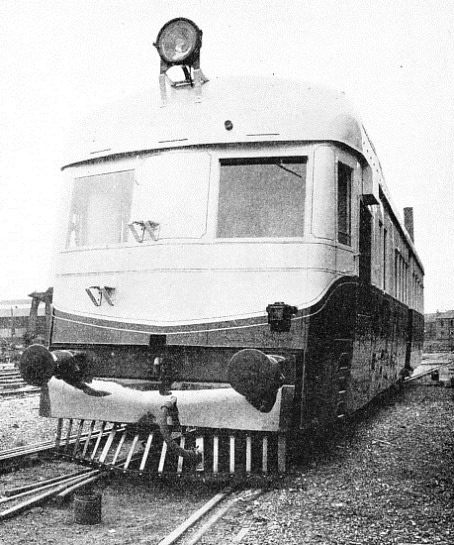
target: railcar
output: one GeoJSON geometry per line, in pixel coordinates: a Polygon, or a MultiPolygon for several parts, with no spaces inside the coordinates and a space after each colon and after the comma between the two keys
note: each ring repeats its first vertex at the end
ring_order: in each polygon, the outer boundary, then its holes
{"type": "Polygon", "coordinates": [[[201,31],[193,22],[182,18],[169,21],[159,33],[156,45],[162,61],[157,91],[134,97],[105,110],[77,129],[63,169],[64,195],[59,228],[50,348],[31,346],[24,354],[20,367],[26,380],[42,386],[41,415],[78,422],[77,444],[90,420],[112,423],[105,448],[98,445],[101,461],[115,465],[132,425],[135,430],[124,468],[130,464],[133,451],[142,448],[138,469],[144,470],[156,436],[164,438],[163,447],[174,449],[180,472],[182,458],[218,472],[226,450],[227,471],[250,471],[256,458],[260,471],[285,470],[285,441],[327,426],[353,413],[398,381],[420,362],[423,337],[423,268],[414,246],[412,209],[406,209],[403,223],[391,200],[377,154],[359,118],[343,93],[323,87],[278,78],[240,77],[207,79],[200,67],[201,31]],[[172,81],[168,74],[182,68],[182,81],[172,81]],[[178,440],[169,421],[181,427],[178,440]]]}

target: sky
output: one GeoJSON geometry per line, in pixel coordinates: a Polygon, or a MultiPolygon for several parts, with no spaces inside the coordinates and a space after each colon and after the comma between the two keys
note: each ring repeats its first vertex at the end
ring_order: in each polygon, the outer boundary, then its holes
{"type": "Polygon", "coordinates": [[[157,86],[160,60],[153,45],[161,26],[174,17],[189,17],[203,30],[202,69],[208,77],[242,74],[289,77],[329,85],[345,92],[359,111],[377,151],[392,198],[399,210],[411,205],[414,209],[416,247],[425,267],[425,312],[454,309],[454,5],[451,0],[377,0],[369,3],[362,0],[177,0],[0,0],[0,300],[25,297],[34,290],[45,291],[52,283],[52,260],[58,207],[65,142],[72,126],[99,107],[157,86]]]}

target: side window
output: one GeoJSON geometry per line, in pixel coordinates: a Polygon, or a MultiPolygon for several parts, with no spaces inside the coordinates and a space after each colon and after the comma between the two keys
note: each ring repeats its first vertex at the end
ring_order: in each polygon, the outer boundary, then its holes
{"type": "Polygon", "coordinates": [[[337,187],[338,203],[337,202],[338,222],[338,241],[343,244],[351,246],[351,193],[352,185],[353,169],[346,165],[338,161],[337,177],[338,179],[337,187]]]}

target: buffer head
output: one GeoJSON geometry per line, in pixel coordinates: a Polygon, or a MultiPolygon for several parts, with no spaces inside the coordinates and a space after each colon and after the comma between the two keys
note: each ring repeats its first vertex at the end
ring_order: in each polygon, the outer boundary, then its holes
{"type": "Polygon", "coordinates": [[[29,384],[40,387],[46,384],[50,380],[54,373],[56,365],[55,361],[50,351],[46,349],[43,345],[37,344],[33,344],[24,351],[19,362],[19,368],[22,378],[29,384]]]}

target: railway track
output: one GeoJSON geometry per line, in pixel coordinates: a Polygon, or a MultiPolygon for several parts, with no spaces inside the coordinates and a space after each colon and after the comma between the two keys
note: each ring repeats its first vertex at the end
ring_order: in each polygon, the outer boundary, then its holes
{"type": "Polygon", "coordinates": [[[0,397],[24,396],[27,395],[36,394],[40,392],[40,388],[28,385],[23,379],[18,369],[12,365],[3,364],[3,365],[0,369],[0,397]]]}
{"type": "MultiPolygon", "coordinates": [[[[6,472],[12,468],[19,466],[23,463],[25,459],[38,458],[53,455],[69,456],[74,448],[78,448],[81,442],[84,441],[88,444],[101,440],[109,434],[110,429],[103,429],[93,430],[91,434],[72,433],[69,428],[64,442],[62,443],[59,434],[55,439],[17,447],[0,451],[0,473],[6,472]]],[[[61,433],[61,429],[56,431],[61,433]]]]}
{"type": "MultiPolygon", "coordinates": [[[[233,486],[216,493],[209,501],[160,541],[158,545],[194,545],[203,539],[204,545],[209,545],[222,542],[241,543],[248,533],[249,527],[245,514],[247,503],[257,499],[263,491],[263,488],[238,489],[233,486]],[[232,517],[241,522],[240,527],[232,523],[232,517]]],[[[77,490],[93,483],[112,473],[97,465],[94,467],[77,467],[62,475],[37,483],[31,483],[19,488],[12,488],[4,492],[4,497],[0,497],[0,522],[14,517],[46,502],[63,503],[77,490]]],[[[28,454],[42,451],[62,454],[66,457],[72,457],[73,452],[78,452],[88,439],[88,434],[80,433],[74,426],[67,430],[60,430],[59,446],[57,449],[55,440],[0,452],[0,466],[2,466],[2,460],[10,456],[19,458],[28,456],[28,454]]],[[[107,452],[106,444],[109,438],[113,436],[113,428],[93,430],[91,439],[92,447],[98,443],[98,453],[107,452]]],[[[121,473],[128,456],[117,457],[116,464],[109,469],[118,469],[121,473]]],[[[140,464],[144,453],[137,452],[129,462],[140,464]]],[[[411,378],[412,382],[428,374],[432,369],[411,378]]],[[[257,481],[247,481],[253,486],[257,481]]],[[[124,453],[129,455],[129,449],[124,453]]],[[[246,480],[241,483],[243,487],[246,480]]],[[[118,427],[115,433],[119,432],[118,427]]]]}
{"type": "MultiPolygon", "coordinates": [[[[342,514],[352,500],[353,507],[376,514],[376,497],[371,497],[354,486],[359,478],[374,490],[380,492],[382,479],[395,491],[400,487],[385,476],[392,465],[384,465],[375,483],[368,468],[370,464],[359,465],[344,464],[344,459],[377,461],[377,455],[383,461],[395,445],[397,458],[391,456],[392,464],[401,463],[403,472],[408,466],[403,453],[414,453],[414,460],[426,456],[425,451],[418,453],[418,440],[408,439],[414,435],[412,426],[420,420],[414,418],[414,411],[421,411],[421,418],[431,420],[440,412],[430,408],[431,404],[426,402],[416,404],[413,398],[413,410],[409,410],[404,398],[397,397],[404,405],[401,410],[392,403],[378,426],[376,417],[370,423],[376,427],[372,436],[361,431],[356,435],[360,440],[342,442],[340,447],[333,445],[333,457],[329,456],[330,468],[325,470],[325,462],[313,471],[309,465],[297,481],[291,481],[290,489],[271,486],[265,497],[245,504],[242,499],[235,502],[222,514],[216,514],[228,505],[233,496],[226,496],[177,537],[169,535],[177,530],[175,519],[178,515],[186,517],[197,509],[190,505],[197,501],[197,508],[224,490],[207,486],[208,495],[181,485],[177,494],[169,483],[151,483],[138,476],[125,479],[120,475],[112,475],[108,482],[100,481],[104,490],[103,501],[102,524],[82,528],[69,522],[73,516],[71,503],[55,510],[53,498],[41,509],[35,510],[26,517],[19,516],[0,524],[11,543],[21,544],[31,535],[44,542],[53,539],[57,542],[65,532],[74,543],[111,539],[113,543],[128,542],[158,544],[174,538],[174,545],[187,545],[211,518],[218,518],[204,533],[199,543],[210,544],[261,542],[298,542],[303,538],[309,542],[320,541],[319,534],[325,536],[325,541],[352,542],[372,542],[383,524],[384,529],[394,532],[397,524],[404,533],[405,520],[400,526],[397,518],[379,513],[379,521],[369,530],[362,516],[352,515],[354,523],[349,531],[342,514]],[[405,431],[397,438],[394,427],[395,423],[405,431]],[[117,515],[118,505],[124,505],[129,507],[117,515]],[[334,526],[332,536],[327,526],[331,520],[334,526]],[[325,509],[330,515],[328,521],[320,512],[325,509]],[[356,526],[360,525],[361,536],[354,535],[356,526]],[[289,532],[287,541],[280,532],[289,532]],[[284,521],[282,527],[274,523],[278,520],[284,521]],[[350,538],[342,541],[343,532],[350,538]],[[345,503],[346,507],[337,507],[337,503],[345,503]]],[[[421,522],[414,518],[420,529],[429,526],[435,537],[443,525],[441,516],[432,522],[425,522],[424,507],[433,495],[432,487],[428,496],[420,489],[421,502],[416,505],[421,522]]],[[[418,389],[422,392],[416,399],[451,399],[451,393],[443,388],[415,388],[414,383],[407,388],[411,393],[418,389]]],[[[37,480],[38,474],[34,470],[25,472],[32,481],[37,480]]],[[[16,486],[18,481],[8,476],[9,486],[16,486]]],[[[399,498],[407,497],[406,489],[399,492],[399,498]]],[[[409,505],[414,508],[413,491],[409,505]]],[[[417,460],[411,471],[420,466],[417,460]]],[[[5,503],[1,508],[5,509],[12,504],[5,503]]],[[[438,430],[442,421],[433,425],[438,430]]],[[[388,500],[378,495],[385,505],[388,500]]],[[[443,428],[449,434],[450,425],[443,428]]],[[[47,471],[47,477],[56,475],[47,471]]],[[[401,542],[413,541],[408,537],[401,542]]],[[[424,481],[430,484],[431,478],[424,481]]]]}
{"type": "Polygon", "coordinates": [[[451,361],[446,361],[448,362],[422,364],[419,371],[408,378],[403,383],[409,383],[430,375],[435,372],[438,372],[443,369],[452,365],[454,363],[451,361]]]}
{"type": "Polygon", "coordinates": [[[9,466],[20,462],[23,458],[48,454],[55,451],[55,441],[44,441],[46,442],[41,442],[13,448],[0,451],[0,472],[4,472],[9,466]]]}
{"type": "MultiPolygon", "coordinates": [[[[239,526],[226,524],[222,524],[223,517],[240,503],[253,501],[263,493],[263,489],[257,488],[238,491],[226,489],[217,494],[213,498],[160,541],[158,545],[195,545],[203,540],[203,545],[213,545],[221,543],[237,544],[242,542],[248,533],[250,527],[244,519],[239,526]]],[[[416,381],[453,363],[451,362],[434,365],[427,369],[423,369],[418,373],[404,381],[404,384],[416,381]]],[[[244,512],[244,505],[241,510],[244,512]]]]}
{"type": "MultiPolygon", "coordinates": [[[[67,471],[60,476],[32,483],[19,487],[5,490],[3,498],[0,498],[0,522],[16,516],[26,511],[51,500],[61,504],[69,498],[79,489],[93,484],[98,480],[109,474],[106,468],[93,468],[88,467],[74,471],[67,471]]],[[[100,429],[85,437],[80,435],[68,435],[67,440],[63,447],[52,442],[41,443],[4,451],[0,454],[0,462],[3,466],[3,461],[17,462],[28,456],[45,453],[49,453],[64,456],[66,451],[84,439],[88,442],[93,441],[99,444],[102,438],[110,435],[110,430],[100,429]]],[[[126,459],[119,459],[117,464],[113,465],[110,469],[119,469],[126,459]]]]}
{"type": "MultiPolygon", "coordinates": [[[[63,502],[77,490],[115,472],[127,473],[128,467],[138,468],[131,473],[140,473],[150,452],[151,442],[149,434],[147,441],[139,441],[137,430],[129,430],[124,426],[105,423],[91,423],[87,432],[84,423],[59,420],[55,440],[10,449],[0,453],[0,462],[2,469],[20,465],[26,458],[48,454],[85,464],[89,463],[91,467],[69,472],[55,478],[28,484],[22,487],[5,491],[5,497],[0,498],[0,521],[15,517],[26,511],[49,501],[63,502]],[[114,439],[119,433],[120,439],[113,449],[114,439]]],[[[176,543],[175,536],[180,536],[196,523],[198,529],[195,537],[191,537],[190,543],[196,543],[196,537],[205,534],[232,506],[243,498],[245,493],[228,489],[214,498],[194,516],[190,517],[189,523],[173,532],[170,543],[176,543]],[[211,518],[202,524],[201,520],[210,511],[211,518]]],[[[158,476],[165,476],[164,467],[166,460],[166,444],[162,443],[160,447],[158,476]]],[[[250,479],[250,483],[258,481],[250,479]]]]}
{"type": "Polygon", "coordinates": [[[0,398],[3,397],[9,397],[7,398],[14,397],[22,397],[30,395],[35,395],[40,393],[39,389],[32,388],[24,389],[26,388],[22,389],[6,390],[0,392],[0,398]]]}
{"type": "MultiPolygon", "coordinates": [[[[242,490],[237,490],[230,488],[226,488],[212,497],[209,501],[160,541],[158,545],[195,545],[203,539],[206,545],[219,543],[219,524],[222,518],[235,506],[241,502],[243,505],[256,499],[263,493],[263,489],[259,488],[253,488],[242,490]]],[[[242,539],[246,536],[249,527],[245,525],[240,528],[236,528],[230,535],[225,535],[225,531],[222,531],[222,539],[230,543],[240,543],[242,539]]]]}
{"type": "Polygon", "coordinates": [[[64,474],[58,477],[33,483],[20,487],[6,490],[3,498],[0,498],[0,522],[13,517],[53,499],[59,503],[63,502],[79,488],[92,484],[103,476],[102,472],[97,469],[84,469],[79,471],[64,474]]]}

